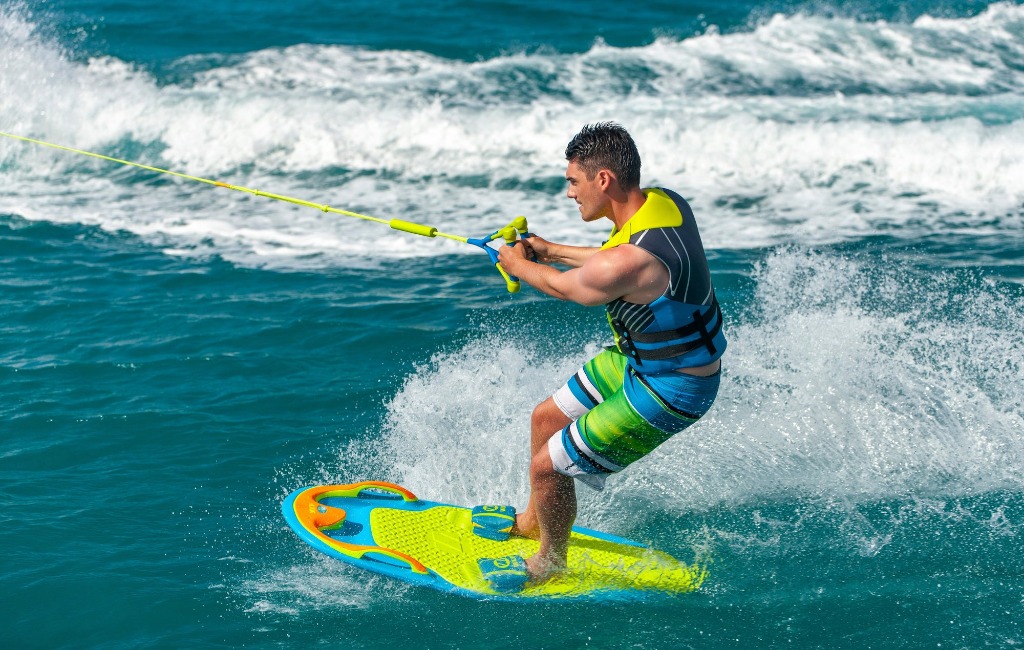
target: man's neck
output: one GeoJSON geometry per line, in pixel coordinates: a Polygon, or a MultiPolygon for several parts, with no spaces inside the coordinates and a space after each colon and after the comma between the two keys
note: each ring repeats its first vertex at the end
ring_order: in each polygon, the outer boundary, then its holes
{"type": "Polygon", "coordinates": [[[621,230],[624,226],[646,202],[647,198],[640,188],[637,188],[625,193],[620,200],[612,200],[609,218],[613,221],[617,230],[621,230]]]}

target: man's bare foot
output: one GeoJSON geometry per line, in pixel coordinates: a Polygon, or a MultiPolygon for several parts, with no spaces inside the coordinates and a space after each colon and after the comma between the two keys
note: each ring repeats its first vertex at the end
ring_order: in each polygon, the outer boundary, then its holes
{"type": "Polygon", "coordinates": [[[529,525],[529,522],[523,514],[517,514],[515,522],[510,532],[510,535],[532,539],[539,540],[540,534],[539,526],[534,517],[532,526],[529,525]]]}
{"type": "Polygon", "coordinates": [[[528,584],[539,584],[547,581],[566,570],[566,563],[562,558],[542,557],[539,553],[525,559],[529,576],[528,584]]]}

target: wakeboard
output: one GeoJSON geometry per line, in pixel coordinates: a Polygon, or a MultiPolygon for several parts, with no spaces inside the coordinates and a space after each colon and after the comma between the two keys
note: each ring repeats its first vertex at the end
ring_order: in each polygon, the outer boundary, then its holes
{"type": "Polygon", "coordinates": [[[681,595],[698,589],[708,574],[703,563],[685,564],[668,554],[628,539],[578,526],[571,530],[567,570],[544,582],[528,585],[514,593],[498,592],[481,571],[481,559],[534,555],[540,544],[535,540],[512,536],[502,542],[475,534],[472,508],[418,499],[412,492],[394,483],[368,481],[353,484],[305,487],[292,493],[283,501],[282,510],[286,522],[305,543],[320,552],[354,566],[410,583],[462,596],[502,600],[578,599],[601,600],[646,600],[653,597],[681,595]]]}

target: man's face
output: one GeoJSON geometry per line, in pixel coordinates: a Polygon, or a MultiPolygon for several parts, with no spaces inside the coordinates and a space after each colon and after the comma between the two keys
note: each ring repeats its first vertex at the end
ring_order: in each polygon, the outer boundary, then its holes
{"type": "Polygon", "coordinates": [[[583,221],[589,222],[606,216],[607,202],[607,197],[601,186],[601,176],[600,172],[592,179],[588,179],[582,168],[574,161],[569,161],[565,177],[568,183],[567,197],[574,200],[578,205],[583,221]]]}

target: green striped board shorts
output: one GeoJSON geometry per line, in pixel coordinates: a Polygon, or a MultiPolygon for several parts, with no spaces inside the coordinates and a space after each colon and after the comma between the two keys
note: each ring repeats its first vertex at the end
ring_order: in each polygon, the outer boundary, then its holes
{"type": "Polygon", "coordinates": [[[673,371],[646,375],[637,373],[630,365],[626,356],[614,349],[606,349],[589,361],[552,396],[557,407],[573,422],[548,440],[548,449],[556,472],[577,479],[597,490],[602,490],[608,475],[617,472],[646,455],[675,434],[693,424],[709,410],[717,395],[720,383],[720,372],[706,378],[673,371]]]}

